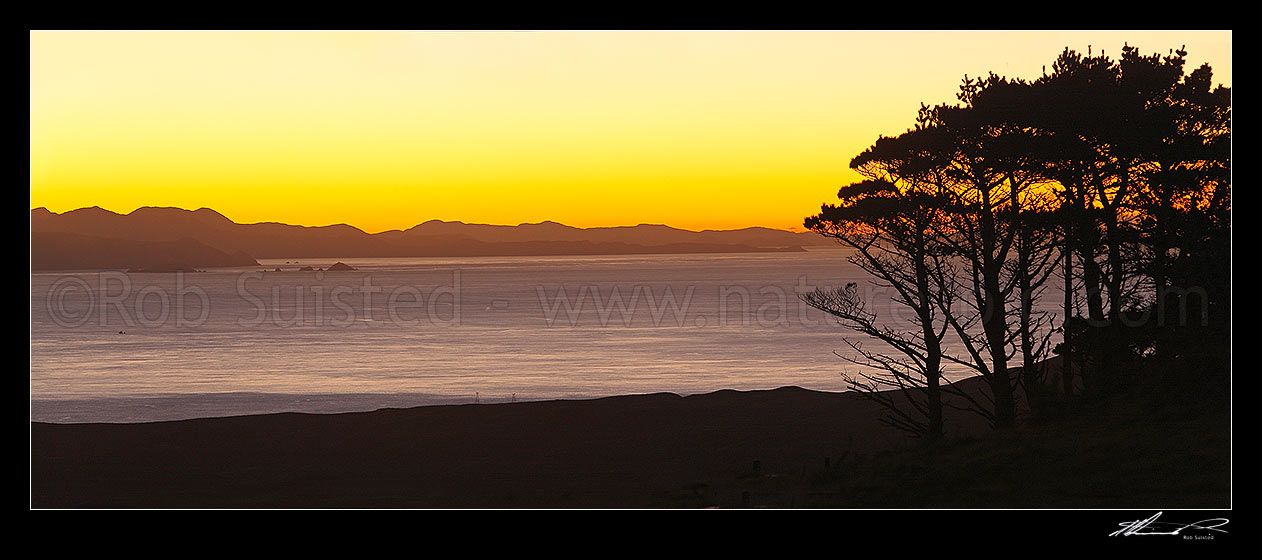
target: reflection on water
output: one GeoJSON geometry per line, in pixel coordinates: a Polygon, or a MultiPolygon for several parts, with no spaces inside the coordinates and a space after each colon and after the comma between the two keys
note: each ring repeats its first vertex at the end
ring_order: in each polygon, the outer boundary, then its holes
{"type": "MultiPolygon", "coordinates": [[[[795,253],[695,255],[377,259],[276,259],[248,269],[217,269],[191,274],[39,273],[31,277],[31,395],[34,421],[135,421],[283,411],[334,412],[427,404],[590,397],[659,392],[690,394],[726,389],[767,389],[790,385],[825,391],[844,391],[843,370],[853,367],[831,353],[844,351],[842,327],[797,299],[797,292],[866,281],[839,249],[795,253]],[[298,272],[300,266],[326,267],[339,260],[359,269],[353,272],[298,272]]],[[[876,300],[885,293],[871,286],[876,300]]]]}

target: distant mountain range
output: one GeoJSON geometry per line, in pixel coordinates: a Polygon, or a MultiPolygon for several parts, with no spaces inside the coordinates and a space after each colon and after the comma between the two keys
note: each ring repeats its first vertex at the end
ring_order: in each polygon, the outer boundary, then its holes
{"type": "Polygon", "coordinates": [[[187,210],[167,207],[143,207],[124,215],[92,206],[57,214],[43,208],[32,209],[30,214],[32,270],[109,269],[183,269],[202,267],[258,265],[257,258],[480,256],[638,254],[801,251],[803,246],[833,244],[815,233],[798,233],[759,227],[730,230],[689,231],[662,225],[645,224],[619,227],[576,228],[549,221],[511,226],[476,224],[431,220],[405,230],[394,230],[371,234],[346,224],[312,227],[269,222],[250,224],[235,223],[212,209],[187,210]]]}

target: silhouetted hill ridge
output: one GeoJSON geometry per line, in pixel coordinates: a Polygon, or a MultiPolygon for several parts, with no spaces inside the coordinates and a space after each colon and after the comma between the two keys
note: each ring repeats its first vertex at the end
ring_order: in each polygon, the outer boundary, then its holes
{"type": "Polygon", "coordinates": [[[821,237],[765,228],[750,228],[726,231],[689,231],[658,224],[580,229],[551,221],[512,226],[429,220],[411,228],[371,234],[351,225],[301,226],[275,222],[237,223],[211,208],[188,210],[171,207],[141,207],[125,215],[93,206],[58,214],[41,207],[31,211],[31,233],[69,233],[93,237],[140,242],[167,242],[189,237],[230,256],[241,252],[256,258],[315,257],[396,257],[632,254],[799,251],[802,245],[829,241],[821,237]]]}

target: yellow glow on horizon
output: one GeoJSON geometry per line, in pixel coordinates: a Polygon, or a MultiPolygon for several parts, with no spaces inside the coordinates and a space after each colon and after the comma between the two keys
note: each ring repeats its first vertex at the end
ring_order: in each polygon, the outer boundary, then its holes
{"type": "Polygon", "coordinates": [[[1065,47],[1119,52],[1124,41],[1153,53],[1187,45],[1190,70],[1209,61],[1216,83],[1231,84],[1231,32],[1111,32],[616,32],[53,32],[31,31],[31,205],[59,212],[94,205],[124,213],[141,206],[211,207],[240,222],[277,221],[307,225],[347,223],[371,232],[405,228],[430,219],[506,224],[551,220],[581,227],[658,223],[684,228],[796,227],[857,175],[848,169],[848,161],[881,135],[894,135],[910,127],[920,103],[952,102],[960,78],[993,72],[1015,77],[1035,78],[1065,47]]]}

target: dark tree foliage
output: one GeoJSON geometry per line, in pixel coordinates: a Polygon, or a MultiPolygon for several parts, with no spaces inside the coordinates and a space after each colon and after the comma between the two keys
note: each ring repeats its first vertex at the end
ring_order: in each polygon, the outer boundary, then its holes
{"type": "MultiPolygon", "coordinates": [[[[882,137],[850,163],[869,180],[840,189],[840,205],[825,207],[805,225],[857,250],[854,261],[895,292],[898,303],[913,311],[914,325],[904,331],[884,322],[852,288],[807,299],[858,331],[886,342],[909,359],[892,378],[927,395],[915,409],[930,419],[923,429],[940,434],[941,364],[958,362],[984,376],[991,393],[981,408],[1000,428],[1016,422],[1016,389],[1022,387],[1032,408],[1049,392],[1103,398],[1134,383],[1134,372],[1165,371],[1165,383],[1225,388],[1229,385],[1230,327],[1230,88],[1212,86],[1212,70],[1205,65],[1185,75],[1185,51],[1142,56],[1136,47],[1124,46],[1119,60],[1064,51],[1044,75],[1032,81],[1000,77],[964,78],[956,104],[922,106],[913,128],[896,137],[882,137]],[[1056,274],[1063,294],[1060,317],[1038,312],[1036,304],[1056,274]],[[1060,333],[1061,380],[1051,388],[1042,369],[1054,333],[1060,333]]],[[[861,351],[869,363],[892,373],[891,362],[861,351]]]]}
{"type": "Polygon", "coordinates": [[[1062,347],[1086,364],[1084,380],[1088,393],[1101,395],[1126,387],[1125,372],[1134,371],[1141,356],[1175,358],[1188,348],[1205,349],[1210,325],[1228,326],[1230,205],[1230,89],[1212,86],[1212,70],[1206,65],[1185,76],[1185,51],[1144,56],[1135,47],[1123,46],[1121,59],[1114,61],[1103,55],[1085,56],[1066,49],[1053,66],[1052,72],[1032,82],[1026,104],[999,97],[985,101],[1017,107],[1011,119],[1052,140],[1039,155],[1046,163],[1047,177],[1060,186],[1060,202],[1067,235],[1065,244],[1083,265],[1076,273],[1086,301],[1086,314],[1072,329],[1080,336],[1062,347]],[[1189,306],[1206,320],[1197,323],[1187,318],[1189,306]]]}

